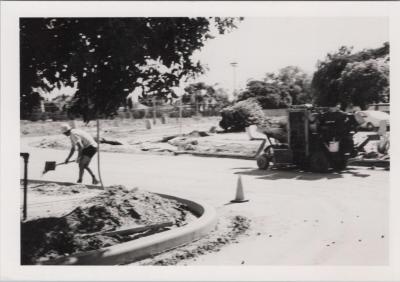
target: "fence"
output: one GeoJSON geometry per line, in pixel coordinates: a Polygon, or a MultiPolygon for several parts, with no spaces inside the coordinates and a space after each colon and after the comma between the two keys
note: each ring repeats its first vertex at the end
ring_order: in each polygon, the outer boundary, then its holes
{"type": "MultiPolygon", "coordinates": [[[[106,117],[112,119],[116,118],[127,119],[154,119],[159,118],[163,119],[168,118],[183,118],[203,116],[219,116],[223,105],[215,105],[203,103],[191,103],[193,104],[170,105],[157,105],[150,107],[142,105],[138,107],[130,109],[128,108],[121,108],[114,114],[106,117]]],[[[47,120],[56,121],[65,121],[80,117],[69,114],[65,111],[61,111],[57,108],[50,110],[42,111],[38,109],[29,114],[22,115],[21,118],[25,120],[36,121],[43,121],[47,120]]]]}

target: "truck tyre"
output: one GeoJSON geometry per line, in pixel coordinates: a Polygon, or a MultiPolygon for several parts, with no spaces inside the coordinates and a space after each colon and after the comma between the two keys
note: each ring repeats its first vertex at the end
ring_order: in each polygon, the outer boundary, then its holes
{"type": "Polygon", "coordinates": [[[345,170],[347,166],[347,160],[345,157],[344,159],[334,160],[332,160],[332,166],[335,170],[340,171],[345,170]]]}
{"type": "Polygon", "coordinates": [[[313,153],[310,158],[310,167],[311,171],[320,173],[324,173],[328,172],[330,165],[329,161],[325,153],[321,151],[319,151],[313,153]]]}
{"type": "Polygon", "coordinates": [[[268,169],[270,160],[266,154],[263,154],[259,156],[256,159],[256,160],[258,168],[264,170],[268,169]]]}

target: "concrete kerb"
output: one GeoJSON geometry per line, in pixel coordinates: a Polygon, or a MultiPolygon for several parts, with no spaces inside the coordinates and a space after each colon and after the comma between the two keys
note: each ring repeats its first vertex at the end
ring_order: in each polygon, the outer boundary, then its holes
{"type": "MultiPolygon", "coordinates": [[[[175,200],[186,205],[191,212],[192,212],[199,218],[185,226],[155,234],[150,236],[137,239],[97,250],[87,252],[83,252],[68,256],[41,262],[39,264],[48,265],[114,265],[132,262],[149,257],[194,241],[200,239],[214,229],[217,222],[217,217],[215,209],[207,204],[192,201],[174,196],[162,194],[157,194],[163,197],[175,200]]],[[[76,183],[35,180],[29,182],[50,182],[59,184],[72,185],[76,183]]],[[[98,190],[98,186],[95,186],[98,190]]]]}

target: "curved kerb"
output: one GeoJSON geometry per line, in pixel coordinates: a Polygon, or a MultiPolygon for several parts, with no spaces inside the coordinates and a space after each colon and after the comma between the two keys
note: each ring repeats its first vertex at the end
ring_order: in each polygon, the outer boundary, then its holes
{"type": "Polygon", "coordinates": [[[185,226],[155,234],[150,236],[145,237],[100,249],[86,252],[77,253],[72,255],[50,260],[40,262],[39,264],[48,265],[112,265],[123,264],[143,259],[194,241],[204,236],[214,229],[217,221],[216,212],[214,208],[204,203],[195,202],[185,199],[163,194],[157,194],[163,197],[175,200],[186,205],[191,212],[195,214],[198,218],[185,226]]]}

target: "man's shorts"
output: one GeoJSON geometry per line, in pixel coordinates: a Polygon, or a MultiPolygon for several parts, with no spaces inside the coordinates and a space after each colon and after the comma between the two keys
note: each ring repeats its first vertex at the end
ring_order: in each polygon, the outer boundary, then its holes
{"type": "Polygon", "coordinates": [[[87,156],[91,158],[96,154],[97,150],[97,148],[93,146],[89,146],[87,147],[82,150],[82,154],[83,156],[87,156]]]}

